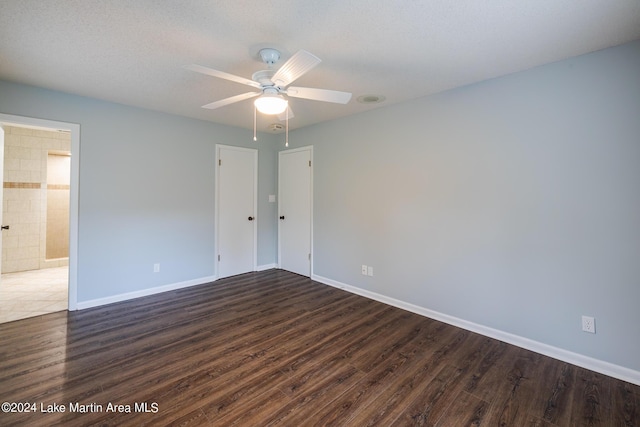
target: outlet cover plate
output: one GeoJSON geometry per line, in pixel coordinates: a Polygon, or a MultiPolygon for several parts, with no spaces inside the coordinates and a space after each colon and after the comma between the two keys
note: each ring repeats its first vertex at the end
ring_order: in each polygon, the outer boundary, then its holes
{"type": "Polygon", "coordinates": [[[587,332],[595,334],[595,321],[594,317],[586,316],[582,316],[582,331],[587,332]]]}

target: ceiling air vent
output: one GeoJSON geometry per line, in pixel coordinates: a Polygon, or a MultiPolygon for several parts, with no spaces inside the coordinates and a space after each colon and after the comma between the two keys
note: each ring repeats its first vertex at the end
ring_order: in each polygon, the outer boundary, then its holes
{"type": "Polygon", "coordinates": [[[359,97],[358,96],[357,100],[359,103],[366,104],[372,104],[379,103],[383,102],[386,98],[385,96],[381,95],[363,95],[359,97]]]}

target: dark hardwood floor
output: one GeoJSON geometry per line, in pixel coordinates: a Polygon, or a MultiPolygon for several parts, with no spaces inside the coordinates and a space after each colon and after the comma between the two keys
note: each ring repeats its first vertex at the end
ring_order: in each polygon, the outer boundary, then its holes
{"type": "Polygon", "coordinates": [[[238,276],[199,286],[77,312],[61,312],[0,325],[0,402],[16,402],[10,409],[33,410],[27,413],[0,413],[0,425],[51,426],[124,425],[309,426],[640,426],[640,387],[327,286],[288,272],[272,270],[238,276]],[[64,408],[66,412],[41,412],[64,408]]]}

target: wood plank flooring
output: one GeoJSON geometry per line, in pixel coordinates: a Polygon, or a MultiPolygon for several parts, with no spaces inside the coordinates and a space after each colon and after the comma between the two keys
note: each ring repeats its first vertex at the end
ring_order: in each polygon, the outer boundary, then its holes
{"type": "Polygon", "coordinates": [[[279,270],[271,270],[223,279],[213,283],[77,312],[61,312],[0,325],[0,402],[16,402],[12,409],[22,409],[27,402],[31,412],[0,413],[1,426],[175,425],[252,426],[640,426],[640,387],[358,296],[279,270]],[[66,412],[42,412],[63,408],[66,412]]]}

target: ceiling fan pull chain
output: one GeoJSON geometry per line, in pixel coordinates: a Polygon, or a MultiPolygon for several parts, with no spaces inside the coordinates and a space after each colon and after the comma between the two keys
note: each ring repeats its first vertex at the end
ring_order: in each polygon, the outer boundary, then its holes
{"type": "Polygon", "coordinates": [[[289,108],[287,104],[286,116],[286,120],[285,139],[285,147],[288,147],[288,134],[289,124],[288,126],[289,118],[289,108]]]}
{"type": "Polygon", "coordinates": [[[253,126],[254,130],[253,141],[257,141],[256,130],[256,112],[257,108],[254,104],[253,126]]]}

